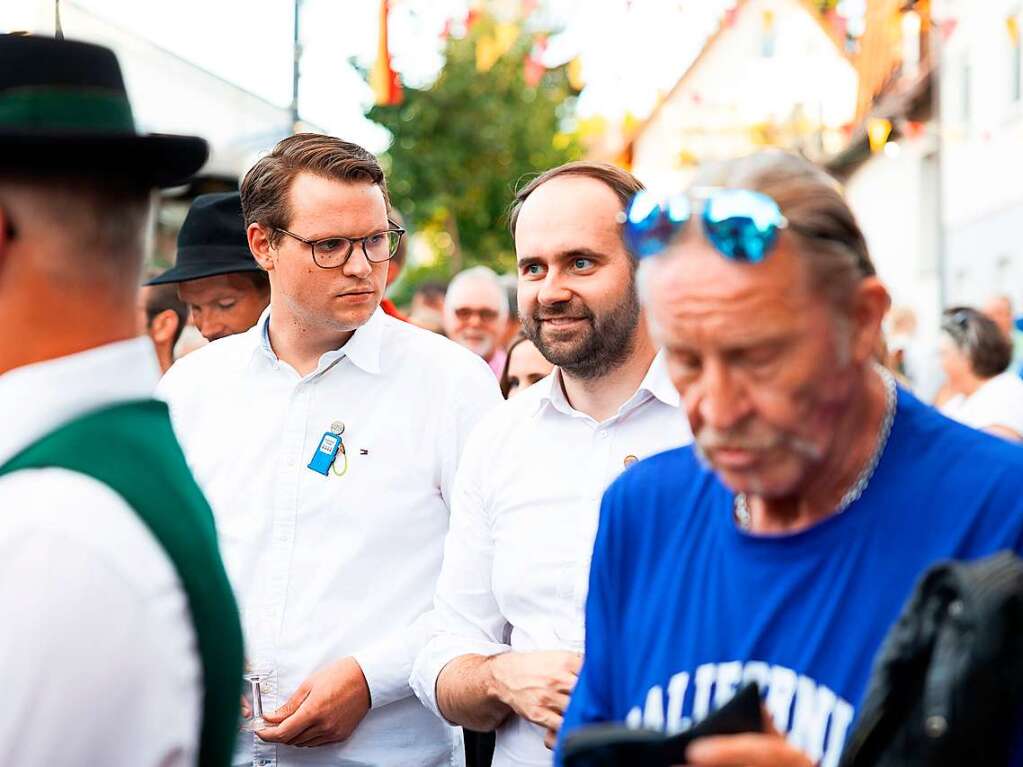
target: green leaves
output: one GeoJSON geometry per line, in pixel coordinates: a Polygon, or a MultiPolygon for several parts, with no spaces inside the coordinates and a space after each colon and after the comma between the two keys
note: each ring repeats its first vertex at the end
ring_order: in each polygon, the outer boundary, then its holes
{"type": "Polygon", "coordinates": [[[414,230],[426,233],[440,260],[429,272],[437,273],[443,265],[450,271],[481,263],[503,272],[514,267],[514,246],[507,229],[506,213],[516,188],[528,178],[554,166],[581,156],[581,148],[571,132],[564,131],[565,119],[573,113],[574,99],[564,67],[547,71],[534,89],[524,79],[524,63],[534,43],[534,34],[520,31],[517,41],[486,71],[477,71],[476,43],[494,30],[492,20],[481,19],[464,38],[447,40],[445,65],[434,84],[425,90],[405,89],[403,104],[391,107],[373,107],[367,116],[392,132],[393,140],[383,159],[388,172],[392,201],[414,230]]]}

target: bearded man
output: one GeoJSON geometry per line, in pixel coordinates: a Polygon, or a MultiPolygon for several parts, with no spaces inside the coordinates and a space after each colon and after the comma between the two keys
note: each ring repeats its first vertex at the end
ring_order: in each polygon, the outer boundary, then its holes
{"type": "Polygon", "coordinates": [[[518,305],[526,334],[555,368],[552,374],[489,414],[470,435],[456,478],[451,523],[435,604],[440,629],[416,659],[411,682],[419,699],[450,722],[478,731],[497,730],[494,765],[551,765],[550,749],[581,665],[583,610],[600,497],[610,482],[637,459],[689,442],[689,429],[665,366],[646,329],[635,288],[636,263],[624,246],[619,219],[626,203],[641,186],[630,174],[607,164],[570,163],[543,173],[517,193],[510,218],[518,259],[518,305]]]}

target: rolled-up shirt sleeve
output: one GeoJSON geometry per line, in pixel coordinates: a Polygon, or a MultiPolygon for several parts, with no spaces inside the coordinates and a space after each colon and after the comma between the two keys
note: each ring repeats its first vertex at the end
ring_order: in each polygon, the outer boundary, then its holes
{"type": "Polygon", "coordinates": [[[384,637],[379,641],[354,652],[352,656],[361,668],[369,689],[372,709],[380,708],[410,695],[409,678],[414,660],[432,633],[431,624],[433,612],[424,615],[408,627],[384,637]]]}
{"type": "Polygon", "coordinates": [[[511,650],[507,635],[510,628],[493,596],[492,579],[494,545],[488,515],[487,500],[481,484],[485,475],[488,438],[487,425],[486,421],[474,431],[467,444],[454,482],[450,528],[445,543],[443,566],[439,578],[430,625],[431,636],[415,661],[409,681],[413,691],[424,704],[440,716],[436,695],[436,682],[443,668],[455,658],[469,654],[494,655],[511,650]]]}

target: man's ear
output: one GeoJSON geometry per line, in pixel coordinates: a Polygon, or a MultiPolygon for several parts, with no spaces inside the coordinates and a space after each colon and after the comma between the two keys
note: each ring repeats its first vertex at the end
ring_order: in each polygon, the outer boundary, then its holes
{"type": "Polygon", "coordinates": [[[881,281],[876,276],[862,279],[853,298],[852,309],[852,319],[854,327],[853,356],[856,362],[864,363],[874,356],[882,333],[883,321],[891,305],[890,295],[881,281]]]}
{"type": "Polygon", "coordinates": [[[246,233],[250,250],[256,261],[265,271],[270,272],[275,268],[277,249],[271,246],[270,237],[270,232],[260,224],[254,222],[248,226],[246,233]]]}
{"type": "Polygon", "coordinates": [[[170,309],[166,309],[158,314],[153,319],[149,329],[149,333],[154,342],[158,344],[169,344],[174,338],[178,331],[179,323],[179,318],[176,312],[170,309]]]}

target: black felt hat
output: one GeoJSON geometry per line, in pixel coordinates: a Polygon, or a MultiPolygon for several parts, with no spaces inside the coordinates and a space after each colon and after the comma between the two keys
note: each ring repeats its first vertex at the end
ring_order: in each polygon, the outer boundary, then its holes
{"type": "Polygon", "coordinates": [[[174,267],[145,283],[151,285],[183,282],[218,275],[249,271],[261,271],[248,246],[239,192],[201,195],[193,201],[178,235],[177,261],[174,267]]]}
{"type": "Polygon", "coordinates": [[[94,44],[43,37],[2,34],[0,38],[0,171],[86,173],[113,179],[126,179],[157,188],[182,184],[202,167],[208,155],[208,144],[200,137],[137,133],[117,58],[111,50],[94,44]]]}

